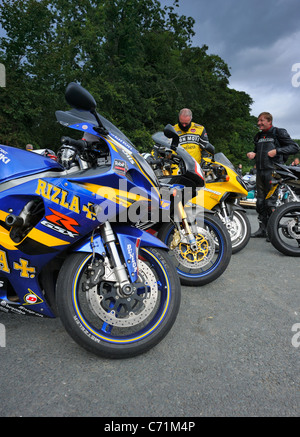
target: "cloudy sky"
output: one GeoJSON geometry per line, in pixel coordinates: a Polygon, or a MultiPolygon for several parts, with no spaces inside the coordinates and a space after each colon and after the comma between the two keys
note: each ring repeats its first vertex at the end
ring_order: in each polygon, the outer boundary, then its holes
{"type": "MultiPolygon", "coordinates": [[[[248,93],[254,101],[251,110],[252,114],[256,116],[263,111],[272,112],[274,119],[274,125],[286,128],[292,137],[300,140],[300,0],[179,0],[180,7],[174,10],[179,14],[195,18],[193,46],[209,45],[208,54],[218,54],[229,66],[231,74],[230,87],[248,93]]],[[[161,5],[173,6],[173,0],[160,0],[161,5]]]]}

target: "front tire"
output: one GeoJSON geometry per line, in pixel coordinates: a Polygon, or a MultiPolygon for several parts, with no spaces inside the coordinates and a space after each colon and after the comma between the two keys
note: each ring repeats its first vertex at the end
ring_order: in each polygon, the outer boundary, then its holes
{"type": "Polygon", "coordinates": [[[232,219],[228,224],[227,230],[228,230],[231,239],[232,247],[232,254],[238,253],[240,251],[247,245],[250,239],[251,235],[251,226],[248,218],[246,214],[242,211],[234,210],[232,214],[232,219]]]}
{"type": "MultiPolygon", "coordinates": [[[[198,249],[196,252],[192,252],[189,245],[182,237],[174,249],[170,250],[170,255],[183,285],[196,286],[200,286],[205,285],[215,280],[223,274],[227,267],[231,259],[232,249],[231,241],[228,233],[222,222],[212,214],[204,213],[204,216],[199,217],[197,221],[197,233],[196,237],[198,249]]],[[[169,247],[174,243],[174,232],[176,237],[177,230],[174,223],[170,222],[163,224],[157,236],[169,247]]]]}
{"type": "Polygon", "coordinates": [[[176,319],[180,304],[180,282],[175,269],[166,251],[155,248],[139,248],[139,277],[133,295],[129,298],[120,296],[114,284],[108,280],[103,280],[103,270],[97,284],[91,286],[89,279],[92,254],[76,253],[67,258],[60,271],[57,284],[57,301],[58,313],[65,328],[72,338],[82,347],[99,356],[107,358],[128,358],[145,352],[160,342],[170,330],[176,319]]]}

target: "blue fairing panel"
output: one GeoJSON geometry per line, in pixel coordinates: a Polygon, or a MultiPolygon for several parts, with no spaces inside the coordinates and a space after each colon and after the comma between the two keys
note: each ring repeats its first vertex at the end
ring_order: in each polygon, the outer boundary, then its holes
{"type": "Polygon", "coordinates": [[[123,234],[128,236],[129,237],[134,237],[141,240],[140,242],[140,246],[142,247],[146,247],[148,246],[161,248],[169,250],[168,246],[166,245],[160,240],[156,237],[149,233],[143,230],[134,227],[130,227],[125,225],[114,225],[114,230],[117,235],[119,234],[123,234]]]}
{"type": "MultiPolygon", "coordinates": [[[[151,246],[169,250],[168,246],[166,245],[160,240],[151,234],[143,230],[128,226],[124,225],[118,225],[114,224],[113,229],[117,236],[120,235],[123,237],[126,237],[130,239],[140,239],[140,246],[143,247],[151,246]]],[[[105,251],[101,237],[98,235],[93,238],[93,242],[91,243],[91,237],[80,243],[80,245],[74,247],[74,252],[92,252],[93,250],[97,253],[101,254],[105,253],[105,251]]]]}
{"type": "Polygon", "coordinates": [[[0,183],[8,181],[12,179],[28,176],[45,171],[57,170],[62,171],[64,170],[60,164],[53,160],[44,156],[25,150],[3,145],[0,145],[0,183]]]}

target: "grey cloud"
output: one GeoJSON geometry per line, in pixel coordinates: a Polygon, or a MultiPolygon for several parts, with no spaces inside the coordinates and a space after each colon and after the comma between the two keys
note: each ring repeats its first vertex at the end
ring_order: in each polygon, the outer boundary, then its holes
{"type": "MultiPolygon", "coordinates": [[[[276,124],[286,128],[294,138],[300,138],[300,87],[292,87],[292,66],[300,61],[300,32],[299,28],[300,14],[299,0],[179,0],[180,7],[176,9],[179,15],[192,16],[195,20],[194,29],[196,33],[192,44],[196,46],[209,45],[208,53],[218,54],[228,65],[231,71],[230,86],[235,89],[247,92],[253,99],[252,113],[257,116],[260,111],[269,110],[273,115],[276,124]]],[[[173,5],[173,0],[161,0],[162,5],[173,5]]]]}

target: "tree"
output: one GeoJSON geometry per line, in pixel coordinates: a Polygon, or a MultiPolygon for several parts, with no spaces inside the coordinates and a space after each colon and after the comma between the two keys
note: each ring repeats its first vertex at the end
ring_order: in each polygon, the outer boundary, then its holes
{"type": "Polygon", "coordinates": [[[239,162],[253,130],[253,121],[250,116],[251,97],[246,94],[228,88],[230,74],[228,66],[219,56],[207,54],[208,46],[192,47],[191,39],[194,34],[192,17],[180,16],[174,11],[179,1],[174,0],[174,6],[162,8],[158,0],[82,0],[78,3],[71,0],[3,0],[0,10],[0,18],[7,35],[0,40],[0,60],[7,68],[7,87],[0,90],[0,119],[1,125],[0,142],[22,147],[27,142],[57,150],[63,130],[57,125],[54,114],[57,109],[68,109],[64,99],[64,90],[70,81],[79,82],[93,94],[98,104],[98,111],[124,131],[140,150],[145,151],[152,147],[151,135],[168,123],[176,124],[179,110],[186,105],[193,110],[194,120],[204,124],[211,140],[219,151],[223,150],[239,162]]]}

